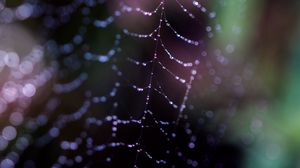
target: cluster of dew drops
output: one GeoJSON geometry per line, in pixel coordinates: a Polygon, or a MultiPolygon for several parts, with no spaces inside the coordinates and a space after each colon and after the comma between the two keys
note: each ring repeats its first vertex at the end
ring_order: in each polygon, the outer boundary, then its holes
{"type": "MultiPolygon", "coordinates": [[[[5,152],[1,159],[0,168],[14,167],[18,162],[21,155],[32,143],[42,147],[61,135],[61,131],[67,124],[85,118],[87,130],[91,125],[101,126],[107,123],[112,123],[112,137],[117,136],[118,126],[123,125],[136,125],[141,128],[146,127],[144,122],[150,117],[159,128],[160,132],[170,141],[176,138],[176,133],[166,131],[163,127],[172,125],[176,127],[179,121],[186,116],[184,112],[193,82],[198,75],[197,68],[201,61],[200,57],[191,62],[186,62],[177,58],[172,53],[166,46],[160,36],[161,29],[169,29],[177,39],[182,41],[189,45],[197,47],[201,45],[200,40],[191,39],[180,34],[169,21],[165,12],[166,4],[163,0],[151,11],[147,11],[141,8],[131,6],[125,3],[121,3],[120,7],[110,16],[105,19],[94,19],[90,16],[94,7],[105,4],[105,0],[76,0],[58,8],[46,3],[32,0],[26,0],[18,6],[12,7],[5,7],[5,1],[0,2],[0,21],[3,25],[35,18],[43,17],[43,25],[46,30],[53,30],[69,22],[70,18],[75,11],[81,11],[82,19],[78,31],[69,42],[60,44],[53,39],[48,39],[45,43],[33,47],[29,54],[22,56],[13,51],[0,50],[0,73],[4,71],[9,74],[4,84],[0,86],[0,113],[6,113],[8,108],[12,108],[9,118],[9,123],[2,129],[0,137],[0,150],[5,152]],[[94,95],[89,91],[84,92],[86,99],[76,111],[66,114],[60,114],[43,135],[37,138],[32,135],[38,128],[48,124],[48,118],[61,102],[55,97],[49,99],[43,109],[36,118],[26,118],[26,111],[39,88],[45,85],[54,78],[59,69],[58,63],[54,60],[49,65],[42,67],[36,65],[43,64],[46,50],[59,55],[70,55],[77,48],[84,50],[83,59],[88,62],[96,62],[100,64],[111,64],[111,70],[119,77],[120,81],[116,81],[106,95],[94,95]],[[161,85],[153,85],[155,76],[154,71],[149,72],[149,83],[145,86],[138,86],[131,82],[123,84],[121,79],[126,77],[123,72],[112,60],[121,52],[120,45],[122,39],[127,37],[152,40],[163,49],[168,59],[177,65],[181,66],[191,73],[188,78],[180,76],[170,70],[157,57],[158,53],[155,49],[152,60],[144,62],[128,57],[127,61],[131,64],[143,67],[156,65],[176,80],[181,85],[185,85],[185,93],[180,104],[176,104],[164,91],[161,85]],[[100,29],[109,29],[115,20],[127,13],[135,13],[150,17],[157,15],[159,18],[157,27],[147,34],[142,34],[125,29],[116,34],[112,48],[107,53],[99,54],[81,47],[87,33],[87,27],[91,25],[100,29]],[[92,116],[85,117],[93,104],[104,104],[118,95],[118,89],[123,85],[129,86],[138,93],[147,93],[144,102],[146,107],[141,118],[134,118],[127,120],[120,119],[116,113],[100,119],[92,116]],[[173,122],[161,121],[148,107],[151,97],[151,91],[161,95],[178,114],[177,120],[173,122]],[[26,131],[17,132],[17,127],[24,124],[26,131]]],[[[166,165],[168,160],[157,158],[143,148],[139,139],[134,143],[129,144],[121,141],[98,144],[83,130],[74,141],[61,140],[59,149],[67,151],[75,151],[85,145],[87,149],[86,154],[91,155],[96,152],[100,152],[110,148],[124,147],[136,150],[137,158],[133,163],[134,167],[139,167],[137,160],[139,155],[144,155],[158,165],[166,165]]],[[[54,83],[52,89],[55,95],[69,93],[80,87],[89,77],[88,72],[81,72],[78,77],[67,83],[54,83]]],[[[62,154],[57,157],[57,161],[52,164],[53,168],[64,166],[71,166],[83,162],[84,158],[80,153],[74,157],[70,158],[62,154]]],[[[189,3],[199,11],[211,19],[216,18],[216,12],[210,11],[198,1],[190,0],[189,3]]],[[[197,139],[187,123],[185,131],[191,137],[187,147],[191,149],[195,148],[197,139]]],[[[188,166],[198,167],[198,161],[185,157],[181,151],[177,151],[177,156],[185,161],[188,166]]],[[[212,38],[215,32],[221,32],[221,26],[218,24],[206,27],[207,37],[212,38]]],[[[182,13],[195,20],[195,15],[186,8],[179,0],[174,1],[180,8],[182,13]]],[[[114,100],[113,107],[118,108],[118,102],[114,100]]],[[[105,162],[111,162],[113,158],[107,157],[105,162]]],[[[204,50],[199,56],[204,56],[208,55],[204,50]]],[[[226,59],[222,56],[221,61],[226,64],[226,59]]],[[[233,46],[230,46],[228,50],[232,50],[233,46]]],[[[221,57],[222,53],[218,52],[221,57]]]]}

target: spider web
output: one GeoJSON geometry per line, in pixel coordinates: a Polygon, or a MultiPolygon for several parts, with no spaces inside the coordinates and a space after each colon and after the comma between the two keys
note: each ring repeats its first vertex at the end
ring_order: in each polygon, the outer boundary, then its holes
{"type": "MultiPolygon", "coordinates": [[[[189,98],[193,91],[195,81],[200,81],[207,71],[214,80],[213,90],[221,83],[222,78],[215,75],[217,73],[208,57],[210,53],[208,45],[211,40],[217,33],[221,33],[221,27],[217,22],[217,13],[208,9],[208,1],[198,1],[194,0],[182,1],[177,0],[135,1],[74,0],[69,2],[59,2],[51,3],[35,1],[25,1],[16,7],[3,7],[1,14],[1,22],[6,24],[34,19],[43,23],[40,29],[46,40],[41,46],[34,47],[32,51],[47,59],[41,71],[37,66],[31,74],[37,73],[42,79],[36,82],[26,76],[17,80],[23,87],[13,86],[19,89],[24,89],[28,80],[38,89],[48,94],[47,98],[42,99],[40,103],[30,103],[37,101],[34,96],[24,99],[24,94],[9,102],[4,98],[0,99],[3,103],[3,114],[8,114],[8,110],[14,111],[9,117],[14,121],[23,120],[16,124],[12,123],[4,126],[7,130],[7,135],[2,132],[1,142],[2,154],[1,167],[13,167],[14,165],[26,167],[177,167],[209,167],[215,164],[215,152],[226,126],[221,125],[219,136],[207,135],[202,127],[203,119],[195,114],[197,104],[189,104],[189,98]],[[10,105],[17,101],[15,106],[10,105]],[[190,118],[199,117],[195,120],[190,118]]],[[[218,59],[218,63],[226,65],[228,61],[221,50],[215,50],[218,59]]],[[[205,109],[200,109],[208,119],[213,117],[214,113],[205,109]]],[[[11,71],[16,70],[10,66],[11,71]]],[[[216,166],[223,164],[218,162],[216,166]]],[[[15,77],[10,77],[15,81],[15,77]]]]}

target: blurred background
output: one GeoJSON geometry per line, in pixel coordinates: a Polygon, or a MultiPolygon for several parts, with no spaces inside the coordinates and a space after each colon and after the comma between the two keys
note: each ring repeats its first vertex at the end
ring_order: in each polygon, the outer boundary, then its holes
{"type": "Polygon", "coordinates": [[[0,0],[0,168],[17,167],[178,167],[249,168],[300,168],[300,23],[300,1],[293,0],[142,0],[0,0]]]}

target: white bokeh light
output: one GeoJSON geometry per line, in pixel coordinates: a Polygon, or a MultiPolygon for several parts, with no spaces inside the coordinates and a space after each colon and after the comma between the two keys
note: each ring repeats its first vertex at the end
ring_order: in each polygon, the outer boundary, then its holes
{"type": "Polygon", "coordinates": [[[26,61],[22,62],[19,66],[19,68],[20,72],[26,75],[31,73],[33,70],[33,66],[32,62],[28,61],[26,61]]]}
{"type": "Polygon", "coordinates": [[[13,168],[14,166],[14,162],[10,159],[7,158],[7,159],[2,160],[0,164],[0,168],[13,168]]]}
{"type": "Polygon", "coordinates": [[[33,12],[33,8],[32,5],[31,5],[27,3],[24,4],[19,6],[16,11],[16,17],[21,20],[23,20],[31,16],[33,12]]]}
{"type": "Polygon", "coordinates": [[[7,82],[2,89],[2,93],[3,97],[6,101],[10,103],[16,100],[18,96],[18,92],[17,85],[15,83],[11,82],[7,82]]]}
{"type": "Polygon", "coordinates": [[[23,96],[30,97],[34,96],[36,92],[36,88],[33,84],[29,83],[27,85],[26,83],[22,89],[22,93],[25,95],[23,96]]]}
{"type": "Polygon", "coordinates": [[[9,52],[5,55],[4,60],[5,64],[9,67],[14,68],[18,66],[19,64],[20,59],[17,53],[13,52],[9,52]]]}
{"type": "Polygon", "coordinates": [[[2,134],[3,138],[9,141],[15,139],[16,135],[17,137],[17,132],[15,128],[16,127],[11,126],[7,126],[2,130],[2,134]]]}
{"type": "Polygon", "coordinates": [[[11,114],[9,120],[11,124],[17,126],[21,124],[22,124],[24,117],[23,119],[23,114],[20,112],[15,112],[11,114]]]}

